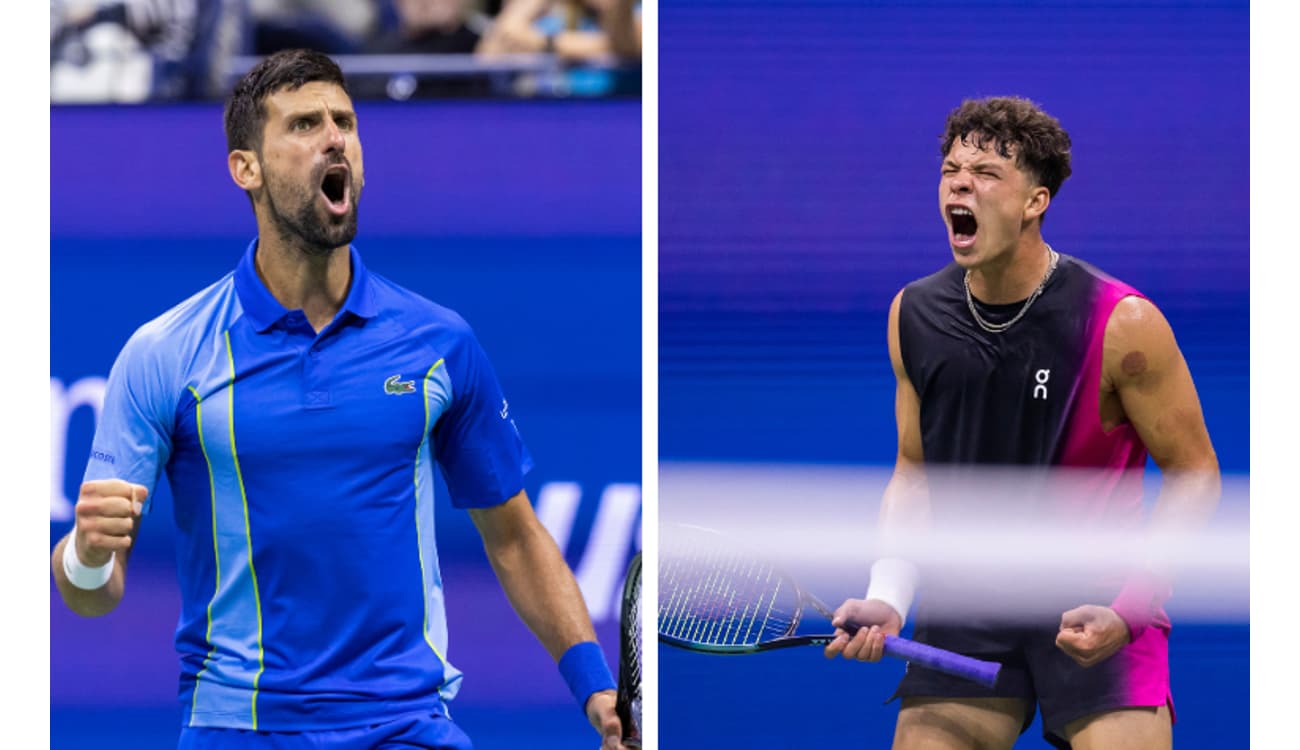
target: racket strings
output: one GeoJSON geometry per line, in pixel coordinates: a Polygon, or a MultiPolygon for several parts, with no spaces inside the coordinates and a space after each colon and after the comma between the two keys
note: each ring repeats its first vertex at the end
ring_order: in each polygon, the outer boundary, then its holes
{"type": "Polygon", "coordinates": [[[677,549],[662,555],[660,565],[660,588],[659,633],[670,637],[699,644],[722,646],[752,646],[790,634],[799,620],[798,595],[793,586],[771,565],[719,549],[709,549],[685,551],[677,549]]]}

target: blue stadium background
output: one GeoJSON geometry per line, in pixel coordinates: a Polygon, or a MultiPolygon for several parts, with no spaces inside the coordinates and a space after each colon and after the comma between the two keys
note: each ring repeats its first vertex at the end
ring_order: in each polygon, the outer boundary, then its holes
{"type": "MultiPolygon", "coordinates": [[[[535,501],[546,484],[577,483],[582,493],[565,550],[570,565],[617,577],[640,542],[638,523],[596,540],[591,532],[606,489],[640,485],[640,102],[607,102],[357,103],[368,178],[357,243],[371,269],[460,312],[471,322],[494,363],[537,465],[526,486],[535,501]]],[[[232,269],[255,230],[247,198],[228,180],[219,104],[126,108],[51,108],[52,392],[56,410],[51,545],[70,528],[59,512],[60,497],[74,499],[89,446],[95,411],[83,404],[133,329],[232,269]],[[56,412],[74,407],[66,421],[56,412]]],[[[163,491],[143,528],[125,599],[117,611],[99,620],[82,620],[65,610],[51,584],[51,747],[170,748],[178,734],[177,663],[170,642],[178,613],[169,496],[163,491]]],[[[447,592],[452,659],[467,675],[453,713],[480,748],[594,746],[596,739],[544,651],[514,616],[496,585],[468,515],[452,509],[440,493],[437,536],[447,592]]],[[[617,642],[613,617],[602,604],[597,628],[612,662],[617,642]]]]}
{"type": "MultiPolygon", "coordinates": [[[[937,208],[938,138],[946,114],[966,97],[1015,93],[1039,102],[1068,128],[1074,141],[1074,173],[1051,208],[1044,233],[1058,250],[1080,256],[1141,289],[1167,313],[1195,378],[1223,471],[1243,476],[1249,469],[1249,174],[1249,10],[1246,2],[1046,2],[665,0],[660,3],[660,365],[660,455],[663,460],[891,465],[894,453],[893,382],[884,345],[888,302],[902,285],[939,267],[950,257],[937,208]]],[[[661,747],[887,747],[897,707],[885,706],[902,666],[828,662],[809,650],[730,659],[659,649],[661,747]]],[[[1177,748],[1244,748],[1248,741],[1248,623],[1175,623],[1172,639],[1177,748]]],[[[1016,747],[1046,748],[1036,724],[1016,747]]],[[[875,498],[844,514],[873,517],[875,498]]],[[[665,494],[659,512],[679,510],[665,494]]]]}

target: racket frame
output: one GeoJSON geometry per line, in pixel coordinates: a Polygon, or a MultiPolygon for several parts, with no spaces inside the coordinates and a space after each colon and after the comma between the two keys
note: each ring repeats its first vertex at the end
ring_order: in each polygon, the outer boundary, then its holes
{"type": "MultiPolygon", "coordinates": [[[[838,637],[835,632],[797,635],[796,631],[802,622],[804,610],[810,607],[829,621],[833,620],[833,612],[814,595],[803,589],[793,577],[759,557],[732,548],[744,558],[767,568],[794,591],[794,610],[784,635],[741,644],[717,644],[682,638],[664,633],[662,629],[662,618],[658,618],[658,639],[664,644],[692,651],[721,655],[742,655],[793,647],[813,645],[824,646],[838,637]]],[[[995,662],[984,661],[892,635],[886,635],[884,650],[885,655],[906,660],[911,663],[964,678],[992,688],[1002,665],[995,662]]],[[[661,603],[672,601],[678,587],[664,581],[661,574],[659,599],[661,603]]],[[[720,540],[726,539],[725,535],[700,527],[686,527],[693,533],[705,532],[720,540]]],[[[659,570],[665,570],[665,563],[675,557],[661,549],[659,570]]],[[[845,629],[851,634],[857,631],[856,625],[845,629]]]]}
{"type": "Polygon", "coordinates": [[[636,749],[641,747],[640,715],[633,716],[632,702],[642,700],[642,669],[641,650],[644,644],[633,644],[631,640],[634,627],[640,638],[641,572],[642,555],[639,550],[628,565],[620,602],[619,669],[616,699],[616,709],[622,725],[622,742],[626,747],[636,749]],[[635,671],[628,662],[633,658],[637,661],[635,671]],[[633,686],[633,670],[637,675],[633,686]]]}

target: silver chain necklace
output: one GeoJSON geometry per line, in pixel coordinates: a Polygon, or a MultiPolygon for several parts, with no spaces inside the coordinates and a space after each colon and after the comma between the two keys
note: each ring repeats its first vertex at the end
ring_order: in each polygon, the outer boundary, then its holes
{"type": "Polygon", "coordinates": [[[983,319],[978,312],[971,292],[970,281],[971,271],[967,270],[964,276],[964,284],[966,300],[970,313],[978,325],[985,331],[996,334],[1004,332],[1021,319],[1026,313],[1035,300],[1041,295],[1057,266],[1059,255],[1049,244],[1047,247],[1050,257],[1048,268],[1043,278],[1038,286],[1024,303],[1018,313],[1010,320],[1004,323],[991,323],[983,319]]]}

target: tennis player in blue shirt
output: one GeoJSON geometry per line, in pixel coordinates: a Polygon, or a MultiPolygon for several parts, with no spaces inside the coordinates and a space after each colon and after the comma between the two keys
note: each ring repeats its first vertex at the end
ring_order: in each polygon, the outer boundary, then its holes
{"type": "Polygon", "coordinates": [[[384,748],[471,748],[471,743],[446,713],[462,675],[446,658],[448,638],[434,533],[433,464],[441,464],[453,505],[468,509],[509,601],[549,652],[607,749],[622,748],[612,680],[572,573],[523,492],[523,475],[532,465],[490,364],[467,324],[457,315],[369,272],[353,247],[364,170],[356,117],[339,68],[324,55],[300,50],[274,54],[251,70],[235,88],[225,112],[230,176],[252,199],[259,232],[234,271],[135,332],[113,367],[70,535],[55,546],[52,565],[59,592],[70,609],[89,617],[112,611],[123,595],[130,549],[161,471],[166,471],[174,495],[182,610],[176,636],[185,719],[178,747],[188,750],[235,748],[377,750],[384,748]]]}

